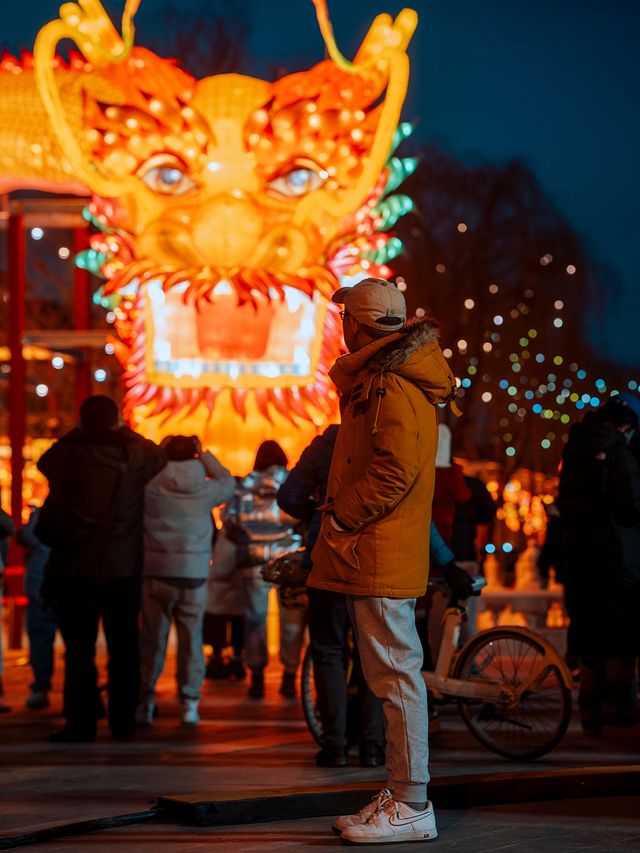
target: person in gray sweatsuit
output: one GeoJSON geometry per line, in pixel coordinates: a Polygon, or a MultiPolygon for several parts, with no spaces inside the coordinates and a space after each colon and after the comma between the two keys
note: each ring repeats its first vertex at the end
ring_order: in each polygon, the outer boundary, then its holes
{"type": "Polygon", "coordinates": [[[202,644],[202,628],[207,599],[213,525],[212,509],[233,497],[235,482],[229,471],[209,452],[203,452],[199,440],[194,436],[169,436],[162,444],[169,460],[165,468],[146,485],[145,496],[143,593],[142,598],[142,626],[140,640],[141,675],[141,694],[136,720],[139,725],[151,725],[155,712],[155,686],[164,666],[170,624],[175,620],[178,644],[177,677],[182,723],[195,725],[199,720],[198,707],[205,666],[202,644]]]}

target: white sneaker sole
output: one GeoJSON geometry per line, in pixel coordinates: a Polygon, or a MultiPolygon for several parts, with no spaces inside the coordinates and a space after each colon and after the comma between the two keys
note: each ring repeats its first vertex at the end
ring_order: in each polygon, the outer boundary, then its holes
{"type": "Polygon", "coordinates": [[[413,843],[418,843],[437,839],[438,835],[437,829],[427,831],[415,832],[394,833],[391,835],[375,837],[351,838],[343,834],[339,837],[343,843],[356,846],[366,846],[386,844],[413,843]]]}

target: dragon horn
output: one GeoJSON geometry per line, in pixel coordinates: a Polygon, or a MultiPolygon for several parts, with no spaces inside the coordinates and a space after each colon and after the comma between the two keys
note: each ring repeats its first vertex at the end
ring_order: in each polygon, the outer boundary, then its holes
{"type": "Polygon", "coordinates": [[[302,221],[311,213],[310,208],[319,204],[332,216],[341,218],[362,204],[385,164],[393,141],[393,136],[399,120],[407,89],[409,74],[409,63],[406,48],[417,25],[418,17],[415,11],[407,8],[402,10],[394,21],[387,15],[379,15],[373,22],[354,63],[349,61],[342,55],[337,47],[328,14],[326,0],[313,0],[320,29],[329,54],[334,63],[346,73],[360,76],[379,75],[383,70],[388,76],[387,91],[370,153],[360,178],[351,190],[338,199],[327,193],[312,194],[299,205],[296,214],[296,220],[302,221]]]}
{"type": "Polygon", "coordinates": [[[65,157],[70,163],[75,174],[93,191],[105,197],[118,197],[136,179],[130,178],[117,181],[104,176],[83,151],[67,118],[55,77],[54,61],[58,43],[65,38],[73,39],[87,60],[97,67],[126,61],[130,57],[135,32],[133,18],[141,0],[126,0],[122,21],[122,39],[117,33],[99,0],[79,0],[65,3],[60,8],[60,18],[47,23],[39,32],[34,47],[34,68],[36,84],[49,119],[51,129],[65,157]]]}

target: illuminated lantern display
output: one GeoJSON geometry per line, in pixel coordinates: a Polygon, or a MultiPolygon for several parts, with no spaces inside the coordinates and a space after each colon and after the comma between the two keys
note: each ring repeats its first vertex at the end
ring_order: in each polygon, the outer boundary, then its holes
{"type": "Polygon", "coordinates": [[[330,59],[273,83],[232,73],[196,80],[169,61],[134,45],[133,17],[140,0],[127,0],[119,36],[98,0],[64,3],[59,18],[42,27],[31,55],[18,60],[5,55],[0,63],[0,184],[4,190],[22,187],[91,195],[85,214],[94,229],[90,247],[76,262],[105,279],[95,298],[115,313],[116,353],[123,366],[125,416],[132,426],[157,441],[169,432],[195,433],[236,472],[249,470],[259,441],[276,437],[293,459],[319,429],[337,417],[337,399],[326,372],[343,347],[337,306],[329,302],[332,292],[367,275],[390,276],[389,263],[403,246],[389,230],[412,207],[411,200],[395,191],[417,164],[394,156],[395,148],[412,129],[399,121],[410,71],[406,49],[418,20],[413,10],[376,17],[352,64],[341,56],[335,44],[324,0],[313,0],[330,59]],[[65,62],[55,54],[62,38],[73,40],[79,49],[65,62]]]}

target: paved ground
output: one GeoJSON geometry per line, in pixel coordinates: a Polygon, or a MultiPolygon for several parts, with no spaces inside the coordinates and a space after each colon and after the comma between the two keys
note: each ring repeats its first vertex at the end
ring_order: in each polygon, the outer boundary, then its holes
{"type": "MultiPolygon", "coordinates": [[[[589,801],[598,811],[586,818],[584,800],[578,800],[493,807],[480,809],[442,811],[438,814],[439,838],[433,842],[401,847],[407,849],[472,853],[610,853],[614,850],[629,853],[640,850],[640,804],[637,798],[616,798],[611,800],[589,801]]],[[[348,849],[329,831],[327,818],[303,820],[227,828],[223,830],[168,826],[140,825],[65,839],[28,848],[45,853],[185,853],[213,850],[277,852],[311,850],[321,853],[348,849]]],[[[380,845],[373,849],[383,851],[397,848],[390,845],[380,845]]]]}
{"type": "MultiPolygon", "coordinates": [[[[0,850],[3,837],[64,823],[146,811],[158,797],[198,792],[233,797],[245,792],[286,787],[339,786],[349,782],[362,787],[384,781],[384,770],[365,770],[353,765],[343,770],[317,769],[312,761],[317,748],[308,733],[297,701],[282,699],[278,693],[279,668],[274,664],[269,668],[265,701],[248,700],[245,683],[207,683],[202,709],[204,721],[195,731],[179,726],[172,677],[165,675],[160,687],[160,716],[155,726],[130,743],[115,743],[104,727],[94,745],[50,745],[45,736],[60,724],[59,673],[51,709],[33,713],[23,707],[30,675],[22,657],[11,652],[5,666],[6,701],[14,710],[0,719],[0,850]]],[[[600,851],[640,850],[640,800],[637,796],[465,809],[439,809],[436,801],[441,837],[435,844],[440,848],[464,851],[600,851]]],[[[338,849],[341,841],[326,832],[330,818],[312,819],[216,829],[201,829],[165,824],[141,824],[42,844],[32,849],[119,852],[205,850],[213,844],[237,851],[266,850],[338,849]]],[[[432,740],[432,773],[434,778],[513,771],[525,774],[546,770],[640,764],[640,731],[609,731],[598,741],[584,738],[574,721],[563,743],[547,757],[532,764],[518,765],[487,752],[469,736],[453,705],[442,712],[443,732],[432,740]]]]}

